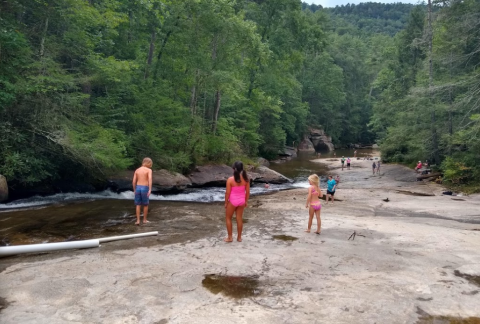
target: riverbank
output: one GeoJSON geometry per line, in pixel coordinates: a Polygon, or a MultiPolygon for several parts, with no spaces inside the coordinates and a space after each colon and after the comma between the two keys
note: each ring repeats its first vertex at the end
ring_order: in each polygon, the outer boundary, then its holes
{"type": "MultiPolygon", "coordinates": [[[[0,300],[4,306],[0,323],[75,323],[98,322],[121,323],[373,323],[432,323],[429,316],[480,317],[480,257],[478,253],[480,242],[480,195],[461,197],[441,196],[442,187],[431,183],[416,182],[413,171],[398,165],[383,165],[380,176],[371,174],[371,161],[353,161],[351,170],[338,170],[339,162],[320,159],[334,174],[340,174],[341,182],[336,196],[342,200],[322,207],[322,235],[304,233],[308,217],[305,207],[305,189],[290,190],[252,198],[245,215],[243,243],[224,244],[222,240],[225,235],[222,204],[166,203],[157,201],[149,217],[152,223],[137,228],[129,223],[115,225],[110,228],[133,232],[158,230],[161,234],[157,237],[107,243],[96,249],[2,258],[0,300]]],[[[69,225],[67,216],[62,226],[69,225]]]]}

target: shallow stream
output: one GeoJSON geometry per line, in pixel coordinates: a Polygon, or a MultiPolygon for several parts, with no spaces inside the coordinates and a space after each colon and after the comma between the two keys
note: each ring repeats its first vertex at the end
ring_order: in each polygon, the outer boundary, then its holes
{"type": "MultiPolygon", "coordinates": [[[[190,189],[181,194],[171,195],[151,195],[150,218],[154,223],[138,227],[132,226],[135,221],[135,209],[133,203],[133,192],[129,191],[118,194],[110,191],[87,194],[72,193],[58,194],[44,197],[38,196],[11,202],[7,204],[0,204],[0,245],[14,245],[53,242],[94,238],[142,232],[149,230],[157,230],[158,225],[154,222],[159,220],[162,227],[162,235],[176,235],[191,227],[211,226],[210,221],[215,221],[215,226],[223,226],[222,208],[217,208],[218,202],[224,201],[225,187],[216,187],[200,189],[190,189]],[[184,220],[179,226],[179,217],[184,220]]],[[[311,162],[317,156],[312,153],[302,153],[297,157],[283,163],[271,163],[270,168],[291,178],[295,182],[279,185],[272,184],[267,190],[262,184],[254,185],[251,190],[252,196],[272,193],[276,191],[294,188],[308,188],[307,177],[314,172],[322,177],[322,186],[325,186],[325,177],[328,171],[322,164],[311,162]]],[[[353,155],[353,150],[337,150],[337,157],[353,155]]],[[[372,150],[358,150],[360,154],[370,154],[372,150]]],[[[322,153],[321,157],[333,157],[333,153],[322,153]]]]}

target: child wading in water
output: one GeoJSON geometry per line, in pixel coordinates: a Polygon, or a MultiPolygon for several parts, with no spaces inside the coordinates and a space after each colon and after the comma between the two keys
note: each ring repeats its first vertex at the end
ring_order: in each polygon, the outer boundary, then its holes
{"type": "Polygon", "coordinates": [[[242,242],[243,219],[242,219],[244,210],[247,206],[250,193],[250,183],[246,172],[243,167],[243,162],[238,161],[233,164],[234,175],[227,180],[226,187],[225,201],[226,219],[226,224],[228,237],[223,240],[226,242],[233,242],[232,225],[232,218],[234,213],[236,214],[237,230],[237,241],[242,242]]]}
{"type": "Polygon", "coordinates": [[[317,223],[317,229],[316,234],[321,234],[321,217],[320,219],[321,204],[320,199],[323,195],[319,186],[319,178],[315,173],[308,178],[310,186],[308,190],[307,202],[306,203],[306,208],[309,208],[309,218],[308,227],[305,232],[310,233],[311,228],[314,214],[316,215],[317,223]]]}
{"type": "Polygon", "coordinates": [[[135,171],[132,184],[133,184],[133,190],[135,194],[136,215],[137,219],[135,225],[140,225],[140,218],[141,206],[143,206],[143,222],[144,224],[148,223],[147,217],[148,211],[149,201],[149,197],[151,193],[152,185],[152,172],[151,168],[153,163],[150,158],[147,157],[142,160],[142,166],[135,171]]]}

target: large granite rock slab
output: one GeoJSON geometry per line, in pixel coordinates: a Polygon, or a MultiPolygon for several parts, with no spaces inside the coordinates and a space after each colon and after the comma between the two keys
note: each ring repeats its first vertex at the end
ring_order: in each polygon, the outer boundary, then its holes
{"type": "Polygon", "coordinates": [[[6,179],[3,175],[0,175],[0,202],[3,202],[7,200],[9,196],[7,180],[6,179]]]}
{"type": "MultiPolygon", "coordinates": [[[[221,186],[225,186],[227,179],[233,175],[233,171],[232,168],[226,165],[206,165],[197,167],[190,175],[190,179],[194,187],[221,186]]],[[[278,184],[290,182],[291,180],[277,172],[264,166],[260,166],[256,168],[250,167],[246,167],[249,178],[256,183],[267,183],[278,184]]]]}
{"type": "MultiPolygon", "coordinates": [[[[161,193],[172,193],[181,192],[192,185],[191,181],[186,177],[181,174],[164,170],[153,171],[152,178],[152,192],[161,193]]],[[[125,171],[121,171],[110,177],[108,187],[114,191],[119,192],[132,190],[132,183],[134,171],[127,170],[125,171]]]]}

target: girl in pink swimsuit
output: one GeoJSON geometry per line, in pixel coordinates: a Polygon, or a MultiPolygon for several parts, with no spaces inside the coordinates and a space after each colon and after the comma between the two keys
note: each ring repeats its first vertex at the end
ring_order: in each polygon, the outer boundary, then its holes
{"type": "Polygon", "coordinates": [[[310,233],[311,228],[314,214],[316,215],[317,223],[317,229],[316,234],[321,234],[321,217],[320,219],[321,204],[320,199],[323,195],[319,186],[319,178],[315,173],[308,178],[310,186],[308,192],[307,200],[306,204],[306,208],[309,208],[309,218],[308,227],[305,232],[310,233]]]}
{"type": "Polygon", "coordinates": [[[226,219],[226,224],[228,237],[223,240],[226,242],[232,242],[233,240],[232,218],[234,213],[236,214],[237,230],[237,241],[242,242],[243,219],[242,219],[244,210],[247,206],[250,193],[250,183],[242,162],[238,161],[233,164],[234,175],[227,180],[226,187],[225,201],[226,219]]]}

